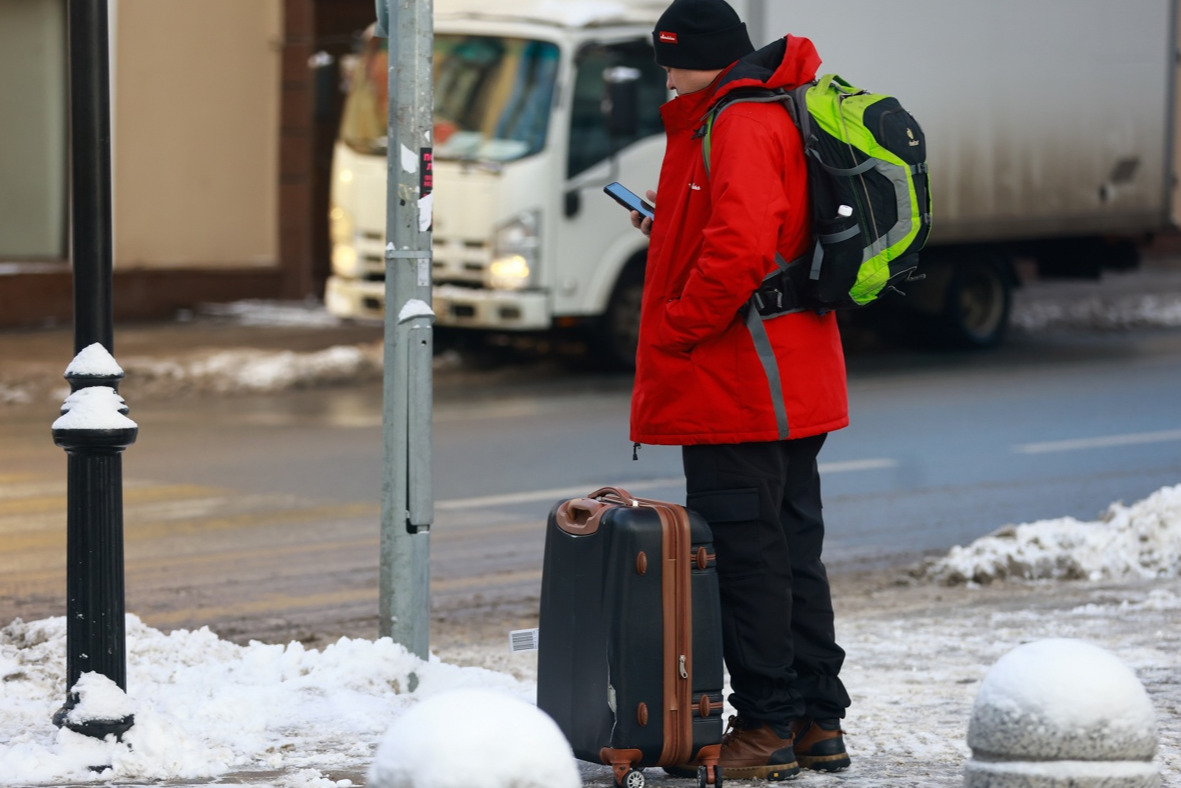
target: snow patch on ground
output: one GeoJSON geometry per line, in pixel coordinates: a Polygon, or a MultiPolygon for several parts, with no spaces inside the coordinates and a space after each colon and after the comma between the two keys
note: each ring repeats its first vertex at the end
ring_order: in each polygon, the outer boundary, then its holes
{"type": "Polygon", "coordinates": [[[258,300],[245,300],[220,304],[205,304],[200,307],[201,316],[231,321],[242,326],[296,326],[329,327],[342,325],[342,319],[331,314],[317,301],[290,302],[258,300]]]}
{"type": "Polygon", "coordinates": [[[1166,293],[1162,294],[1114,296],[1093,295],[1075,300],[1061,301],[1032,301],[1012,310],[1012,326],[1031,333],[1050,329],[1073,328],[1104,331],[1121,330],[1143,327],[1181,327],[1181,295],[1166,293]]]}

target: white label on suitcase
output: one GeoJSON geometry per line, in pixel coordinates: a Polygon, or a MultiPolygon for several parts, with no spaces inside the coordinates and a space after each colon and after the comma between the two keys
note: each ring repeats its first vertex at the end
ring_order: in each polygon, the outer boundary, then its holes
{"type": "Polygon", "coordinates": [[[536,628],[529,629],[509,631],[509,647],[510,653],[521,653],[535,651],[538,649],[539,636],[539,630],[536,628]]]}

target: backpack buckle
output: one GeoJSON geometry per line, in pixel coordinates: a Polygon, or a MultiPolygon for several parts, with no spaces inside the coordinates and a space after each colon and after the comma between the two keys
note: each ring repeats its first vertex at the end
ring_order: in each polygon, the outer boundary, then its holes
{"type": "Polygon", "coordinates": [[[780,289],[772,287],[766,287],[756,290],[752,295],[752,301],[757,312],[761,315],[765,316],[774,314],[783,311],[784,298],[784,294],[780,289]]]}

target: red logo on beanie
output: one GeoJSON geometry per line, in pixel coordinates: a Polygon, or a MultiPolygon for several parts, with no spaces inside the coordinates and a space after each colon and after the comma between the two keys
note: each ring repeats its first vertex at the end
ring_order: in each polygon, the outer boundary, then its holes
{"type": "Polygon", "coordinates": [[[659,41],[663,43],[668,43],[677,44],[677,35],[675,32],[667,31],[660,31],[659,36],[659,41]]]}

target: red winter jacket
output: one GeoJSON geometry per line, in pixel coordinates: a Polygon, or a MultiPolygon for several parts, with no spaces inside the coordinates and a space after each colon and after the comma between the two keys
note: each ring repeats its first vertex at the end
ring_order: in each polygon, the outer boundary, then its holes
{"type": "Polygon", "coordinates": [[[711,104],[733,89],[753,86],[790,88],[813,79],[820,60],[810,40],[790,35],[738,61],[707,89],[674,98],[662,107],[667,146],[657,189],[658,198],[647,260],[631,417],[631,437],[636,443],[681,445],[757,442],[806,437],[841,428],[849,424],[844,359],[834,313],[795,312],[764,321],[778,370],[780,397],[775,397],[745,320],[743,306],[775,264],[776,251],[792,261],[811,246],[805,167],[799,134],[783,107],[776,103],[734,103],[719,115],[711,133],[711,174],[706,174],[698,131],[711,104]],[[777,417],[776,401],[784,406],[777,417]]]}

